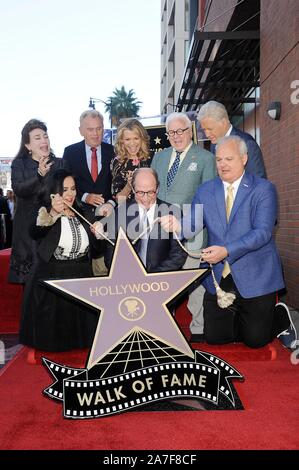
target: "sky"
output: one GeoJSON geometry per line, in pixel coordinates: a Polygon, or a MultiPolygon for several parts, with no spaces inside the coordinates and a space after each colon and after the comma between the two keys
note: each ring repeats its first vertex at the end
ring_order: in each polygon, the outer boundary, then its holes
{"type": "MultiPolygon", "coordinates": [[[[22,128],[29,119],[36,118],[46,122],[52,148],[58,157],[62,156],[64,147],[82,139],[78,130],[80,113],[87,109],[90,97],[99,98],[105,101],[112,93],[114,89],[124,85],[126,90],[133,89],[138,100],[143,102],[139,115],[143,117],[157,115],[160,109],[160,0],[0,0],[0,157],[14,157],[19,149],[22,128]]],[[[97,110],[104,113],[104,105],[100,102],[95,104],[97,110]]],[[[108,115],[105,115],[105,127],[110,127],[108,115]]]]}

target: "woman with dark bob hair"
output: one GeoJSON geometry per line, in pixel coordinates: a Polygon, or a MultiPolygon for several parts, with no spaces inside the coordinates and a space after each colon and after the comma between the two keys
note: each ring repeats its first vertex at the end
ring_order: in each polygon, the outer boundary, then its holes
{"type": "Polygon", "coordinates": [[[28,232],[28,224],[29,216],[36,202],[37,195],[44,183],[55,170],[63,166],[62,160],[55,157],[51,150],[46,124],[38,119],[32,119],[24,125],[21,134],[21,141],[20,148],[12,164],[11,172],[12,188],[16,196],[16,209],[13,222],[13,229],[12,250],[10,262],[9,281],[15,283],[25,283],[35,257],[35,245],[28,232]]]}
{"type": "Polygon", "coordinates": [[[31,219],[29,230],[32,239],[36,240],[37,261],[32,268],[25,286],[20,333],[20,343],[45,351],[65,351],[78,348],[86,348],[91,345],[97,321],[97,314],[93,309],[84,306],[71,299],[64,297],[61,293],[50,290],[42,281],[52,279],[80,278],[92,277],[91,261],[89,255],[90,243],[97,242],[88,224],[81,220],[71,208],[81,212],[80,206],[76,199],[76,189],[75,178],[66,169],[60,169],[49,178],[40,194],[38,207],[31,219]]]}

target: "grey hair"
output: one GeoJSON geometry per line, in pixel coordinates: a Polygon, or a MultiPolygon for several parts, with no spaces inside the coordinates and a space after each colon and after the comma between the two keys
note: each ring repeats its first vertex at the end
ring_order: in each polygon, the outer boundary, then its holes
{"type": "Polygon", "coordinates": [[[220,146],[223,144],[231,142],[235,142],[238,147],[239,152],[241,156],[249,154],[248,153],[248,151],[246,143],[242,138],[236,135],[228,135],[230,136],[225,136],[220,139],[216,145],[216,153],[220,146]]]}
{"type": "Polygon", "coordinates": [[[135,183],[137,176],[141,174],[142,173],[146,172],[152,175],[155,179],[156,183],[156,187],[158,188],[159,184],[158,174],[157,173],[153,168],[149,167],[144,167],[146,168],[140,168],[134,171],[132,178],[131,184],[134,189],[135,189],[135,183]]]}
{"type": "Polygon", "coordinates": [[[169,125],[171,121],[176,120],[180,120],[184,121],[187,127],[190,128],[192,127],[192,123],[187,114],[179,112],[174,112],[170,114],[169,114],[166,119],[166,130],[168,130],[169,125]]]}
{"type": "Polygon", "coordinates": [[[213,118],[217,120],[225,119],[229,121],[229,119],[227,111],[224,105],[223,104],[216,101],[210,101],[206,103],[200,108],[200,109],[197,115],[197,120],[200,121],[205,118],[213,118]]]}
{"type": "Polygon", "coordinates": [[[102,114],[98,111],[93,109],[89,109],[89,110],[84,111],[80,116],[79,120],[81,125],[85,118],[86,119],[88,117],[95,118],[99,118],[103,123],[104,119],[104,118],[102,114]]]}

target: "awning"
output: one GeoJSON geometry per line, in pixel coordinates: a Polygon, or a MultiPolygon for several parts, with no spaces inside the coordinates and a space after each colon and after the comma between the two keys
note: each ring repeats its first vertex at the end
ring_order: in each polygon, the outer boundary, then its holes
{"type": "Polygon", "coordinates": [[[195,31],[193,38],[188,61],[185,70],[177,107],[177,111],[188,111],[195,110],[208,101],[214,100],[224,103],[230,116],[240,114],[240,109],[243,103],[255,103],[256,99],[249,96],[255,88],[259,87],[260,65],[260,31],[233,31],[215,32],[211,31],[205,32],[195,31]]]}

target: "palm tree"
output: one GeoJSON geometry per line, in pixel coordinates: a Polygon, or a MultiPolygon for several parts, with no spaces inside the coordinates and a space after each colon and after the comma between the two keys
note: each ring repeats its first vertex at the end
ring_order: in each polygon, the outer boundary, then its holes
{"type": "Polygon", "coordinates": [[[138,117],[138,112],[142,103],[143,102],[136,100],[135,93],[132,88],[127,93],[123,85],[120,89],[114,88],[113,95],[107,98],[105,106],[105,112],[109,113],[110,119],[112,125],[117,127],[119,125],[122,118],[134,117],[138,117]]]}

